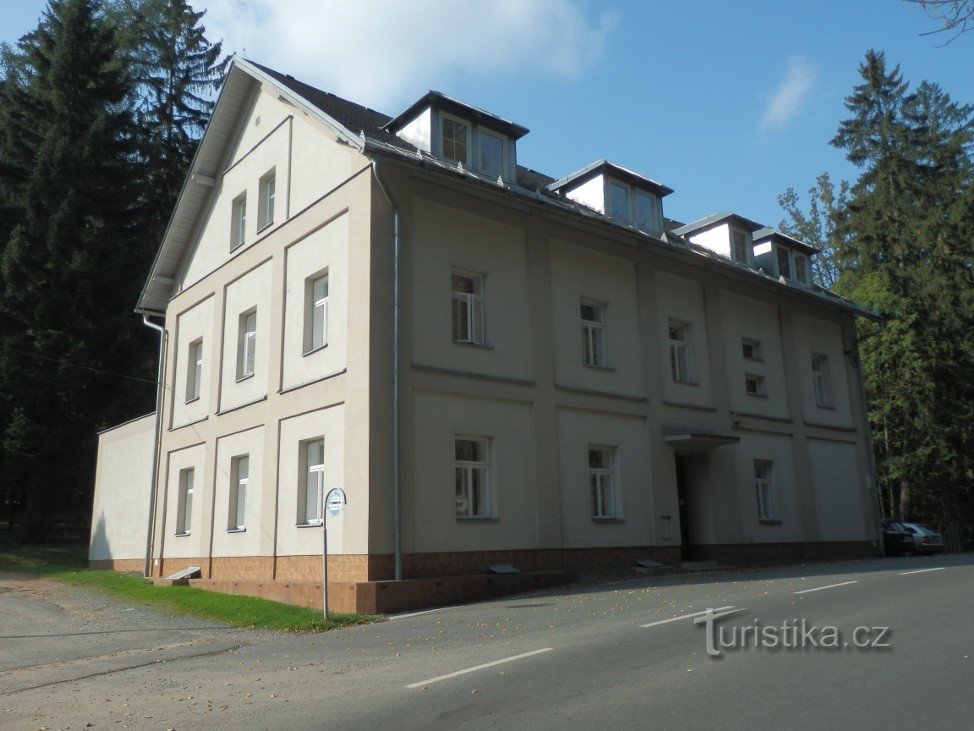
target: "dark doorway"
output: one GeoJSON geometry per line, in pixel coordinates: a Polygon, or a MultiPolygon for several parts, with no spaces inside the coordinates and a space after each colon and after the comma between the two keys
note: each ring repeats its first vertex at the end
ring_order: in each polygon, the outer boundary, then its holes
{"type": "Polygon", "coordinates": [[[693,537],[690,530],[690,523],[689,512],[691,508],[688,502],[686,455],[677,454],[675,458],[681,542],[681,561],[692,561],[698,559],[696,548],[693,543],[693,537]]]}

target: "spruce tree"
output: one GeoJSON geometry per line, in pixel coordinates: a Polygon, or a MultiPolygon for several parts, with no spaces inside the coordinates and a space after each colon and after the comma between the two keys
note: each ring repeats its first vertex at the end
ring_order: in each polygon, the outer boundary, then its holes
{"type": "Polygon", "coordinates": [[[146,265],[146,254],[156,243],[141,241],[138,225],[136,136],[129,104],[133,84],[117,51],[113,28],[106,22],[100,0],[51,0],[38,29],[19,43],[30,70],[24,79],[6,79],[0,100],[0,191],[6,208],[15,212],[0,253],[0,388],[10,410],[2,435],[5,466],[25,497],[24,531],[26,540],[44,539],[56,514],[82,515],[89,511],[97,430],[151,407],[151,337],[142,331],[131,312],[146,265]]]}

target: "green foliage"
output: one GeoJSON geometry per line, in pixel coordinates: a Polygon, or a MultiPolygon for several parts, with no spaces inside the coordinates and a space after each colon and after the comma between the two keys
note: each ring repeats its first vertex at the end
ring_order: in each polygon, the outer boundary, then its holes
{"type": "Polygon", "coordinates": [[[800,197],[792,187],[778,197],[778,202],[789,218],[780,222],[779,227],[781,231],[820,249],[820,253],[814,257],[812,264],[817,283],[831,290],[838,279],[839,271],[835,253],[842,244],[837,226],[838,219],[848,200],[849,184],[844,180],[836,187],[832,182],[828,172],[823,172],[816,180],[816,184],[809,188],[809,206],[807,212],[802,210],[800,197]]]}
{"type": "MultiPolygon", "coordinates": [[[[974,142],[974,108],[956,103],[938,85],[924,81],[912,91],[897,67],[888,68],[883,54],[870,51],[859,70],[863,80],[845,101],[850,117],[842,122],[832,142],[862,171],[843,204],[827,209],[832,227],[830,246],[838,272],[836,290],[882,314],[883,324],[861,322],[860,347],[884,511],[895,517],[918,517],[948,527],[971,521],[974,504],[974,164],[971,153],[974,142]]],[[[815,216],[796,216],[796,196],[786,193],[781,199],[796,232],[806,230],[815,216]]]]}

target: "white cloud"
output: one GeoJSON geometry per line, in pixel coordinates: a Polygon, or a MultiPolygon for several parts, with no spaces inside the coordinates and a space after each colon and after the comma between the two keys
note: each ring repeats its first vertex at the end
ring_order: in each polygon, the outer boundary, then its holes
{"type": "Polygon", "coordinates": [[[784,78],[771,96],[759,125],[759,131],[764,132],[773,128],[783,126],[797,114],[816,80],[816,72],[809,59],[801,56],[795,56],[790,59],[784,78]]]}
{"type": "Polygon", "coordinates": [[[615,20],[611,13],[589,18],[583,0],[364,0],[209,0],[204,21],[210,40],[223,38],[225,52],[246,50],[247,57],[335,93],[386,111],[394,111],[430,88],[448,84],[461,75],[495,76],[512,81],[529,74],[572,80],[596,63],[615,20]]]}

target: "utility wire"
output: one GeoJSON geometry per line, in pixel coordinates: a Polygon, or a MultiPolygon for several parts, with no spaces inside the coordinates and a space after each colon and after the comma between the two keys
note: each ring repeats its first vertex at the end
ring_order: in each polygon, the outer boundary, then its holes
{"type": "Polygon", "coordinates": [[[63,360],[52,358],[35,353],[24,351],[15,348],[5,347],[9,351],[23,355],[63,365],[82,369],[101,374],[113,376],[141,382],[158,386],[158,381],[146,379],[96,368],[63,360]]]}

